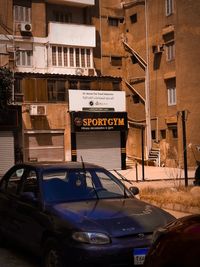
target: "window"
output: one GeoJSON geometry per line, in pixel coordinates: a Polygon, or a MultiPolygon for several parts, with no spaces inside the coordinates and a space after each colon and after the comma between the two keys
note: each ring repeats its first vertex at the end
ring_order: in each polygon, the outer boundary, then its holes
{"type": "Polygon", "coordinates": [[[70,58],[70,66],[73,67],[74,65],[74,49],[72,48],[70,48],[70,56],[69,54],[70,58]]]}
{"type": "Polygon", "coordinates": [[[176,105],[176,83],[175,78],[171,78],[173,79],[168,79],[166,82],[167,88],[168,100],[168,104],[169,106],[176,105]]]}
{"type": "Polygon", "coordinates": [[[14,86],[16,95],[17,94],[21,94],[22,92],[21,83],[21,79],[17,78],[14,79],[14,86]]]}
{"type": "Polygon", "coordinates": [[[12,194],[16,194],[19,188],[21,178],[24,173],[25,169],[23,167],[22,169],[18,169],[12,173],[8,181],[4,180],[4,181],[1,186],[1,189],[6,191],[12,194]]]}
{"type": "Polygon", "coordinates": [[[69,89],[78,89],[78,82],[75,80],[70,80],[69,83],[69,89]]]}
{"type": "Polygon", "coordinates": [[[90,90],[91,89],[90,86],[90,81],[80,81],[80,89],[83,90],[90,90]]]}
{"type": "Polygon", "coordinates": [[[140,103],[140,99],[139,95],[135,94],[133,94],[132,97],[133,103],[136,104],[140,103]]]}
{"type": "Polygon", "coordinates": [[[170,129],[172,130],[172,134],[173,138],[178,138],[178,134],[177,127],[175,128],[170,129]]]}
{"type": "Polygon", "coordinates": [[[175,45],[174,41],[172,42],[171,42],[167,44],[166,45],[166,59],[167,61],[171,61],[175,59],[175,45]]]}
{"type": "Polygon", "coordinates": [[[178,135],[177,124],[169,124],[168,127],[170,136],[173,138],[178,138],[178,135]]]}
{"type": "Polygon", "coordinates": [[[23,186],[20,193],[25,193],[25,192],[30,194],[31,192],[35,199],[38,197],[39,189],[37,181],[37,176],[35,171],[34,170],[30,170],[28,174],[27,175],[26,179],[24,181],[23,186]]]}
{"type": "Polygon", "coordinates": [[[137,22],[137,13],[136,13],[132,15],[131,14],[130,19],[132,24],[133,24],[137,22]]]}
{"type": "Polygon", "coordinates": [[[137,64],[138,62],[137,58],[136,58],[134,54],[133,56],[132,54],[131,59],[132,64],[137,64]]]}
{"type": "Polygon", "coordinates": [[[32,62],[33,52],[30,50],[19,50],[21,51],[17,51],[16,54],[16,65],[19,66],[29,67],[32,66],[32,62]]]}
{"type": "Polygon", "coordinates": [[[86,61],[87,65],[86,63],[87,67],[91,67],[91,50],[90,49],[86,49],[86,61]]]}
{"type": "Polygon", "coordinates": [[[159,131],[161,132],[160,133],[161,139],[166,139],[166,130],[164,129],[159,131]]]}
{"type": "Polygon", "coordinates": [[[118,27],[119,23],[119,19],[118,18],[114,18],[110,17],[108,19],[108,25],[111,26],[118,27]]]}
{"type": "Polygon", "coordinates": [[[76,67],[80,67],[80,57],[79,48],[77,48],[75,49],[76,63],[76,67]]]}
{"type": "Polygon", "coordinates": [[[168,88],[168,104],[169,106],[174,105],[176,105],[176,88],[168,88]]]}
{"type": "Polygon", "coordinates": [[[67,101],[68,97],[68,92],[66,86],[66,82],[63,80],[57,81],[53,80],[49,80],[48,83],[47,88],[48,86],[48,101],[52,102],[57,101],[58,101],[62,102],[67,101]]]}
{"type": "Polygon", "coordinates": [[[21,83],[21,79],[17,78],[15,78],[14,83],[14,96],[15,102],[23,102],[24,98],[23,100],[24,95],[23,95],[21,83]]]}
{"type": "Polygon", "coordinates": [[[88,68],[92,66],[92,54],[91,49],[79,48],[68,47],[56,46],[52,46],[52,64],[53,66],[62,67],[88,67],[88,68]]]}
{"type": "Polygon", "coordinates": [[[72,14],[70,13],[66,13],[57,11],[55,12],[54,13],[54,20],[58,22],[68,23],[72,22],[72,14]]]}
{"type": "Polygon", "coordinates": [[[52,65],[55,66],[57,65],[56,54],[56,47],[52,47],[52,65]]]}
{"type": "Polygon", "coordinates": [[[68,48],[66,47],[63,48],[64,58],[64,66],[68,66],[68,48]]]}
{"type": "Polygon", "coordinates": [[[81,49],[81,63],[82,67],[85,67],[86,62],[85,59],[85,50],[83,49],[81,49]]]}
{"type": "Polygon", "coordinates": [[[172,14],[173,14],[174,10],[174,1],[172,0],[165,0],[166,16],[168,16],[172,14]]]}
{"type": "Polygon", "coordinates": [[[57,56],[58,54],[58,66],[62,66],[64,63],[63,64],[62,51],[62,47],[58,47],[57,53],[58,51],[57,56]]]}
{"type": "Polygon", "coordinates": [[[152,139],[155,140],[156,138],[156,132],[157,131],[153,130],[151,132],[152,139]]]}
{"type": "Polygon", "coordinates": [[[30,7],[15,5],[14,8],[14,20],[18,22],[22,22],[31,23],[31,9],[30,7]]]}
{"type": "Polygon", "coordinates": [[[115,81],[111,84],[114,86],[112,86],[114,91],[120,91],[120,82],[116,81],[115,81]]]}
{"type": "Polygon", "coordinates": [[[111,65],[114,66],[122,66],[122,57],[112,56],[111,57],[111,65]]]}

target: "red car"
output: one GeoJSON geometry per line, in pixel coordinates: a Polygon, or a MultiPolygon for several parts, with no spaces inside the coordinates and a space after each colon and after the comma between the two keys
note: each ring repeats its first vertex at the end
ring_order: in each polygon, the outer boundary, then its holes
{"type": "Polygon", "coordinates": [[[187,216],[180,218],[169,224],[163,228],[159,228],[154,234],[153,240],[153,244],[148,253],[145,262],[144,266],[147,267],[200,267],[200,214],[197,215],[193,215],[187,216]]]}

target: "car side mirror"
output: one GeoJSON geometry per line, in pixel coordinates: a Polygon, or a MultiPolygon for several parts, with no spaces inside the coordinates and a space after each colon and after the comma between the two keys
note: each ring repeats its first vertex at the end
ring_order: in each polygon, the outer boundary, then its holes
{"type": "Polygon", "coordinates": [[[133,195],[138,195],[139,193],[139,188],[134,186],[131,186],[129,189],[133,195]]]}

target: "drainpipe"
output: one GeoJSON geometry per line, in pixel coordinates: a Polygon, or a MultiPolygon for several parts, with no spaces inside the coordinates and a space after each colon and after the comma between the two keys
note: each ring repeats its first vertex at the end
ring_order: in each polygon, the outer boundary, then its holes
{"type": "Polygon", "coordinates": [[[149,56],[148,37],[148,13],[147,0],[145,0],[145,31],[146,49],[146,61],[147,63],[145,71],[145,93],[146,103],[145,107],[146,119],[146,131],[147,131],[146,135],[147,139],[146,141],[147,147],[147,152],[146,150],[147,156],[148,159],[149,152],[152,146],[151,129],[151,125],[150,110],[150,106],[149,83],[149,56]]]}
{"type": "Polygon", "coordinates": [[[12,91],[12,102],[13,104],[15,100],[14,96],[15,92],[14,87],[14,82],[15,72],[16,56],[15,41],[15,36],[14,38],[15,34],[15,12],[13,8],[13,32],[12,34],[13,40],[12,44],[13,42],[13,52],[14,50],[13,59],[13,67],[12,74],[13,78],[12,91]]]}
{"type": "Polygon", "coordinates": [[[100,30],[100,45],[101,57],[100,61],[101,59],[100,65],[101,73],[101,77],[103,75],[103,71],[102,56],[102,27],[101,12],[101,0],[99,2],[99,12],[100,20],[100,24],[99,28],[100,26],[99,32],[100,30]]]}

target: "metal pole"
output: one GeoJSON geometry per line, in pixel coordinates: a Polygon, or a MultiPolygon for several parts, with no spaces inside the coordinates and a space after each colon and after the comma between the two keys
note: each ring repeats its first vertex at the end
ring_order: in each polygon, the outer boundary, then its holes
{"type": "Polygon", "coordinates": [[[146,180],[145,179],[144,170],[144,127],[141,127],[141,142],[142,156],[142,181],[146,180]]]}
{"type": "Polygon", "coordinates": [[[136,169],[136,182],[138,182],[138,166],[137,161],[135,165],[136,169]]]}
{"type": "Polygon", "coordinates": [[[188,185],[188,176],[187,161],[187,149],[186,134],[186,122],[185,124],[186,120],[185,111],[186,110],[182,111],[182,126],[183,140],[183,144],[184,160],[184,165],[185,181],[185,187],[189,186],[188,185]]]}

